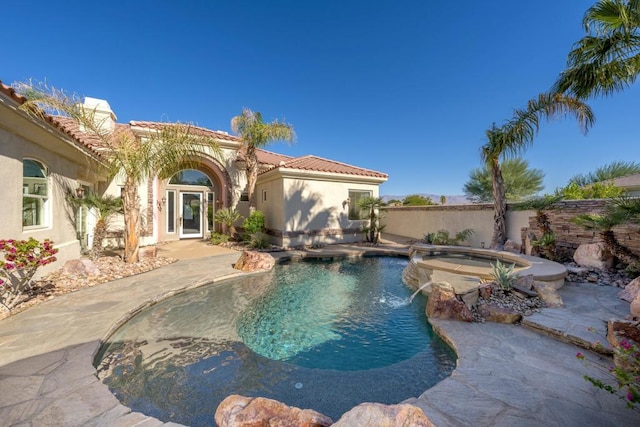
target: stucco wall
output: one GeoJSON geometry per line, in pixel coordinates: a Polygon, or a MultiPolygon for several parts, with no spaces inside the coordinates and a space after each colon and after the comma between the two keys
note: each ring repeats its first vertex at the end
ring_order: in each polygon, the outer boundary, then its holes
{"type": "MultiPolygon", "coordinates": [[[[435,232],[442,229],[447,230],[452,235],[470,227],[475,232],[464,244],[474,247],[481,247],[483,242],[487,247],[490,245],[493,233],[493,207],[489,204],[474,204],[472,205],[444,205],[412,207],[392,207],[384,208],[382,212],[383,216],[382,224],[386,225],[385,233],[421,239],[429,232],[435,232]]],[[[534,213],[530,211],[521,211],[507,210],[507,237],[517,243],[521,243],[521,229],[528,226],[528,219],[534,213]]]]}
{"type": "Polygon", "coordinates": [[[91,172],[97,169],[97,164],[76,147],[59,132],[45,124],[35,123],[16,109],[15,105],[3,98],[0,101],[0,180],[2,187],[0,194],[0,238],[26,239],[32,237],[41,241],[47,238],[53,241],[59,252],[57,256],[58,261],[39,270],[39,275],[58,268],[67,260],[80,257],[80,243],[77,239],[73,217],[74,210],[64,200],[63,185],[75,190],[80,184],[90,184],[98,178],[91,172]],[[22,227],[23,158],[36,159],[48,169],[48,184],[47,221],[42,227],[22,227]]]}
{"type": "Polygon", "coordinates": [[[348,198],[350,190],[370,191],[373,197],[378,197],[379,193],[378,185],[343,176],[338,179],[322,179],[310,175],[303,177],[295,173],[288,176],[285,170],[282,175],[275,173],[259,180],[257,187],[259,200],[262,196],[262,190],[267,190],[267,203],[257,205],[267,216],[267,226],[275,244],[292,247],[306,245],[351,242],[363,240],[363,235],[359,230],[362,221],[348,219],[348,205],[344,203],[348,198]]]}

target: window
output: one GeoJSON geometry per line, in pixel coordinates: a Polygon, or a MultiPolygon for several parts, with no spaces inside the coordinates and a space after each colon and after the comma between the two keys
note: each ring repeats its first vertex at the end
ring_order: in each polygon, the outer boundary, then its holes
{"type": "Polygon", "coordinates": [[[37,161],[28,159],[23,159],[23,184],[22,182],[23,201],[22,207],[23,227],[41,227],[47,225],[48,189],[48,180],[46,167],[41,163],[37,161]]]}
{"type": "Polygon", "coordinates": [[[365,198],[372,197],[372,191],[354,190],[349,190],[349,220],[360,220],[366,218],[366,212],[360,209],[359,205],[359,201],[365,198]]]}
{"type": "Polygon", "coordinates": [[[264,190],[262,192],[262,202],[267,202],[267,192],[268,191],[264,190]]]}
{"type": "Polygon", "coordinates": [[[176,221],[175,208],[175,191],[169,189],[166,193],[167,207],[166,211],[167,217],[167,233],[175,233],[175,225],[176,221]]]}
{"type": "Polygon", "coordinates": [[[184,185],[190,185],[211,187],[212,185],[211,180],[203,173],[197,170],[190,169],[186,169],[181,171],[176,174],[169,180],[169,184],[184,185]]]}

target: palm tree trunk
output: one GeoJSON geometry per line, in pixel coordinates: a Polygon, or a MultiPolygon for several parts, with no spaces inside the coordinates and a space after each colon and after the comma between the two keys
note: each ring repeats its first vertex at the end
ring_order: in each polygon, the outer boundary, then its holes
{"type": "Polygon", "coordinates": [[[494,231],[492,239],[491,248],[502,250],[506,239],[506,204],[503,179],[500,168],[498,159],[493,159],[491,162],[492,185],[494,204],[494,231]]]}
{"type": "Polygon", "coordinates": [[[106,235],[107,230],[106,221],[103,219],[99,219],[96,224],[94,228],[94,235],[93,240],[92,247],[89,253],[89,259],[95,260],[101,256],[103,249],[103,242],[106,235]]]}
{"type": "Polygon", "coordinates": [[[247,175],[247,186],[249,202],[249,207],[251,213],[256,209],[256,205],[254,196],[255,188],[257,180],[258,168],[258,162],[254,150],[248,150],[247,153],[246,163],[247,175]]]}
{"type": "Polygon", "coordinates": [[[618,242],[613,231],[611,230],[602,230],[600,234],[605,244],[611,253],[616,257],[622,261],[627,264],[631,264],[639,260],[638,256],[628,248],[618,242]]]}
{"type": "Polygon", "coordinates": [[[124,260],[128,263],[134,263],[138,261],[139,240],[140,218],[140,203],[136,183],[128,179],[126,179],[122,195],[124,210],[124,223],[125,227],[124,234],[124,260]]]}

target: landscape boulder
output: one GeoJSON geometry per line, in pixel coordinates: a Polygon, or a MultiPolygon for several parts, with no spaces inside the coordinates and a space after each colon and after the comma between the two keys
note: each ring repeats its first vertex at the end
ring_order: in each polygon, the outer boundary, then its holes
{"type": "Polygon", "coordinates": [[[630,306],[630,315],[631,319],[640,319],[640,295],[638,295],[631,301],[630,306]]]}
{"type": "MultiPolygon", "coordinates": [[[[402,277],[403,283],[417,290],[418,289],[425,284],[431,282],[432,270],[420,267],[414,260],[410,260],[410,261],[404,269],[402,273],[402,277]]],[[[431,290],[429,288],[428,292],[431,290]]]]}
{"type": "Polygon", "coordinates": [[[514,324],[522,320],[522,315],[516,311],[510,308],[506,307],[501,307],[491,303],[478,306],[478,313],[487,321],[497,323],[510,324],[514,324]]]}
{"type": "Polygon", "coordinates": [[[89,259],[85,258],[79,259],[74,259],[66,261],[63,267],[63,273],[72,276],[78,276],[89,277],[96,276],[100,275],[100,271],[93,261],[89,259]]]}
{"type": "Polygon", "coordinates": [[[601,269],[610,269],[613,265],[614,258],[603,242],[598,243],[582,244],[576,249],[573,258],[577,265],[584,267],[591,267],[601,269]]]}
{"type": "Polygon", "coordinates": [[[427,302],[426,313],[429,318],[438,319],[448,319],[459,320],[469,322],[473,321],[473,315],[469,307],[462,301],[458,299],[452,286],[445,282],[433,284],[432,290],[427,302]]]}
{"type": "Polygon", "coordinates": [[[333,426],[338,427],[366,426],[387,427],[435,427],[422,410],[415,406],[408,404],[387,405],[376,403],[363,403],[353,408],[344,414],[333,426]]]}
{"type": "Polygon", "coordinates": [[[259,270],[271,270],[275,266],[276,260],[271,254],[257,251],[244,251],[241,255],[236,263],[235,262],[234,268],[245,272],[251,272],[259,270]]]}
{"type": "Polygon", "coordinates": [[[640,295],[640,277],[637,277],[625,286],[625,288],[618,293],[618,297],[623,300],[627,302],[632,302],[636,297],[640,295]]]}
{"type": "Polygon", "coordinates": [[[254,398],[237,395],[230,395],[221,402],[214,415],[216,426],[221,427],[285,427],[289,426],[312,427],[320,427],[331,426],[333,422],[331,418],[310,409],[304,409],[288,406],[279,401],[260,397],[254,398]]]}
{"type": "Polygon", "coordinates": [[[564,307],[564,303],[562,298],[557,289],[552,285],[548,283],[540,281],[534,281],[533,285],[533,289],[544,303],[546,307],[553,308],[560,308],[564,307]]]}

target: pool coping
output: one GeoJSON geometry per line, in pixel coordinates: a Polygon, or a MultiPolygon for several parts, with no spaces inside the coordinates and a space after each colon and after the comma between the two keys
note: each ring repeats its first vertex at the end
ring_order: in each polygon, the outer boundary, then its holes
{"type": "MultiPolygon", "coordinates": [[[[93,361],[102,341],[122,318],[129,317],[144,307],[180,292],[246,274],[232,270],[231,261],[238,256],[218,256],[177,263],[149,272],[72,293],[46,302],[0,322],[0,392],[6,397],[0,404],[0,417],[11,425],[22,423],[33,425],[159,425],[176,426],[136,412],[122,405],[102,382],[98,380],[93,361]],[[169,282],[167,277],[178,272],[184,277],[180,282],[169,282]]],[[[459,322],[430,320],[438,334],[451,343],[459,358],[457,367],[452,375],[418,397],[406,401],[422,408],[437,425],[469,425],[464,420],[472,418],[477,420],[476,425],[511,425],[515,416],[520,420],[535,417],[554,420],[546,413],[533,410],[507,415],[525,403],[547,398],[546,386],[530,391],[524,400],[521,392],[514,392],[486,401],[486,391],[481,391],[485,377],[489,372],[500,384],[501,372],[514,370],[517,377],[530,371],[534,379],[539,376],[538,369],[547,369],[546,365],[530,367],[513,357],[512,348],[521,344],[523,354],[529,354],[533,345],[539,346],[546,355],[553,348],[567,345],[521,327],[490,324],[477,325],[459,322]],[[448,392],[464,386],[464,399],[459,399],[461,394],[448,392]],[[438,403],[440,396],[447,399],[449,395],[459,397],[442,404],[438,403]],[[499,347],[508,344],[508,351],[499,347]]],[[[628,414],[613,414],[609,408],[624,408],[624,402],[598,394],[577,408],[558,401],[560,417],[564,413],[587,420],[602,419],[612,420],[628,414]]],[[[342,247],[276,254],[279,259],[291,258],[396,255],[408,255],[408,250],[393,248],[342,247]]],[[[576,390],[566,391],[564,377],[552,385],[560,394],[573,395],[576,390]]],[[[584,397],[591,388],[580,384],[578,395],[584,397]]],[[[571,361],[569,366],[560,366],[562,372],[574,369],[575,362],[571,361]]]]}
{"type": "MultiPolygon", "coordinates": [[[[526,264],[526,267],[519,268],[517,266],[513,271],[520,277],[532,275],[534,280],[552,283],[557,287],[561,286],[568,273],[565,266],[556,262],[542,258],[509,252],[482,248],[476,248],[461,246],[445,246],[422,244],[413,244],[410,250],[411,258],[418,254],[429,252],[448,252],[460,254],[484,256],[488,254],[502,261],[526,264]]],[[[427,260],[421,259],[416,261],[418,264],[427,268],[434,267],[439,270],[446,271],[453,273],[475,276],[485,279],[492,279],[491,269],[486,267],[476,267],[459,264],[455,267],[449,267],[452,263],[439,262],[438,260],[427,260]]]]}

